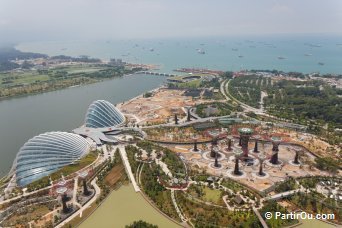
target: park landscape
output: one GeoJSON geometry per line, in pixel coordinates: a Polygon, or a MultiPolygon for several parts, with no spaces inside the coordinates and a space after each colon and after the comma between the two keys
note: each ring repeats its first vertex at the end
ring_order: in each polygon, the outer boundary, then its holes
{"type": "MultiPolygon", "coordinates": [[[[91,227],[99,222],[105,227],[116,224],[126,225],[133,224],[134,220],[139,223],[150,222],[162,227],[189,226],[198,227],[208,226],[243,227],[280,227],[306,223],[297,219],[265,219],[264,213],[280,211],[284,213],[303,211],[310,213],[329,213],[335,216],[325,222],[332,224],[341,224],[341,135],[339,131],[330,131],[340,127],[340,109],[325,116],[326,111],[334,108],[332,104],[339,99],[340,89],[332,86],[323,79],[318,80],[316,75],[312,76],[281,72],[206,72],[202,70],[196,77],[179,76],[172,78],[163,86],[115,106],[125,117],[123,124],[103,131],[109,141],[94,142],[91,135],[87,135],[93,151],[78,161],[31,183],[23,188],[12,186],[12,178],[2,178],[1,224],[5,226],[14,226],[49,227],[91,227]],[[119,198],[129,195],[148,208],[144,213],[129,213],[133,203],[119,198]],[[122,222],[116,223],[109,219],[108,211],[119,201],[127,206],[115,217],[122,222]],[[311,102],[319,102],[324,109],[306,111],[311,102]],[[295,102],[295,96],[307,96],[291,109],[283,106],[295,102]],[[322,104],[322,97],[315,93],[324,93],[326,98],[322,104]],[[278,113],[280,104],[284,111],[278,113]],[[128,214],[119,217],[123,212],[128,214]]],[[[159,77],[142,70],[142,77],[159,77]]],[[[90,67],[87,71],[96,74],[97,70],[90,67]]]]}

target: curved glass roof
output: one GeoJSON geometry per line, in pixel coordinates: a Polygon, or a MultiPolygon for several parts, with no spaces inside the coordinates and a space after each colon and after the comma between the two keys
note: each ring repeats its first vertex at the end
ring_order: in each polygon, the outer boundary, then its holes
{"type": "Polygon", "coordinates": [[[28,141],[23,145],[18,153],[14,162],[17,183],[20,187],[24,186],[52,173],[64,166],[71,164],[89,152],[90,146],[86,139],[76,134],[64,132],[48,132],[34,137],[28,141]]]}
{"type": "Polygon", "coordinates": [[[89,106],[85,119],[85,123],[86,127],[94,128],[98,128],[113,127],[123,124],[125,120],[125,118],[123,115],[114,105],[107,101],[103,100],[98,100],[94,102],[89,106]]]}

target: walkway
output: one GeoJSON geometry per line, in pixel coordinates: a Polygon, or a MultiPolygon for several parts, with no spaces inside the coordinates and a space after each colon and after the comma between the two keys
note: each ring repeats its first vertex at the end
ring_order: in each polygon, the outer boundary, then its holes
{"type": "Polygon", "coordinates": [[[253,209],[253,210],[255,214],[256,214],[260,222],[264,228],[268,228],[268,225],[267,224],[259,212],[254,206],[253,209]]]}
{"type": "Polygon", "coordinates": [[[95,178],[91,181],[91,185],[94,187],[95,193],[94,197],[86,203],[86,204],[73,214],[61,223],[56,226],[56,228],[60,228],[62,227],[73,219],[77,217],[79,214],[81,218],[82,216],[83,211],[89,207],[90,207],[91,204],[94,203],[99,196],[101,191],[98,185],[96,184],[97,178],[95,178]]]}
{"type": "Polygon", "coordinates": [[[302,187],[299,189],[292,190],[285,192],[284,192],[263,198],[263,200],[267,201],[268,200],[276,200],[287,197],[288,196],[292,195],[298,192],[304,192],[305,190],[306,189],[302,187]]]}
{"type": "Polygon", "coordinates": [[[72,202],[75,206],[76,205],[80,208],[82,208],[82,204],[81,206],[77,201],[76,194],[77,194],[78,184],[78,177],[75,177],[74,180],[74,184],[73,195],[72,202]]]}
{"type": "Polygon", "coordinates": [[[171,195],[172,201],[178,215],[182,222],[186,223],[187,221],[187,220],[179,208],[175,198],[174,191],[175,190],[171,189],[171,195]]]}
{"type": "Polygon", "coordinates": [[[132,171],[130,164],[128,160],[124,145],[119,145],[121,146],[118,146],[120,153],[122,159],[127,173],[132,184],[134,188],[135,192],[140,192],[140,188],[139,188],[138,184],[137,184],[133,174],[132,171]]]}

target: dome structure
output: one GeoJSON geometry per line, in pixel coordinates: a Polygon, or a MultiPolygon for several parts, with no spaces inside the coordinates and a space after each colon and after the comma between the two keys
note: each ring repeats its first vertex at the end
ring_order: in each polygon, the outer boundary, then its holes
{"type": "Polygon", "coordinates": [[[64,132],[48,132],[34,137],[25,143],[20,149],[14,162],[14,167],[18,186],[22,187],[52,173],[65,166],[73,163],[89,152],[90,146],[86,139],[76,134],[64,132]]]}
{"type": "Polygon", "coordinates": [[[92,103],[89,107],[85,118],[85,123],[86,127],[95,128],[99,128],[114,127],[119,126],[123,124],[125,120],[125,118],[123,115],[114,105],[107,101],[103,100],[97,100],[92,103]]]}

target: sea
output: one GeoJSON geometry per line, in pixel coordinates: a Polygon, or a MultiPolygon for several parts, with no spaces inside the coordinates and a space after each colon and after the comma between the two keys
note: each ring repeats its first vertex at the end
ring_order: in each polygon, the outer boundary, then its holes
{"type": "Polygon", "coordinates": [[[337,74],[342,74],[342,36],[312,35],[274,35],[270,36],[221,37],[176,39],[144,39],[136,40],[132,39],[122,40],[117,40],[109,39],[105,40],[69,41],[53,41],[20,43],[15,47],[22,51],[26,51],[42,53],[50,55],[67,55],[76,57],[83,55],[108,60],[112,58],[121,59],[127,62],[136,63],[153,64],[158,65],[159,72],[168,73],[172,73],[174,69],[181,68],[203,68],[227,71],[232,71],[249,70],[253,69],[262,70],[266,69],[271,70],[275,69],[287,72],[291,71],[307,73],[319,73],[324,74],[328,73],[337,74]]]}

